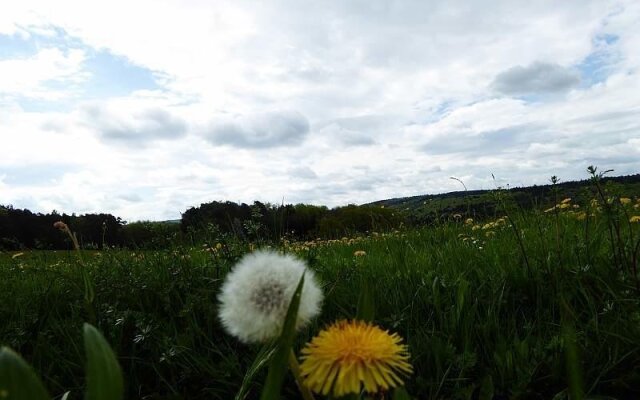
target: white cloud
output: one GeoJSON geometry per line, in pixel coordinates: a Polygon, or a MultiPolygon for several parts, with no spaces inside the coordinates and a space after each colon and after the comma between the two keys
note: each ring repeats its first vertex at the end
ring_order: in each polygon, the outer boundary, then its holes
{"type": "Polygon", "coordinates": [[[89,77],[82,71],[82,64],[85,58],[84,52],[79,49],[70,49],[64,52],[57,48],[46,48],[40,50],[34,55],[29,57],[0,60],[0,96],[23,97],[56,100],[73,94],[78,85],[89,77]],[[58,84],[58,87],[52,87],[51,84],[58,84]]]}

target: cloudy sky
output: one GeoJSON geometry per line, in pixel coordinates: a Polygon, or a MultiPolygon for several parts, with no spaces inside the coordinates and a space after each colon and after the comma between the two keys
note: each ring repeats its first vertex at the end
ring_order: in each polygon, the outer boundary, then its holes
{"type": "Polygon", "coordinates": [[[334,206],[393,197],[460,190],[460,184],[449,177],[459,177],[470,188],[494,188],[496,184],[515,186],[546,183],[552,174],[566,180],[586,178],[586,167],[591,164],[623,174],[640,173],[640,1],[618,1],[308,1],[112,0],[108,1],[24,0],[0,4],[0,203],[43,212],[109,212],[129,220],[178,218],[187,207],[214,200],[310,203],[334,206]]]}

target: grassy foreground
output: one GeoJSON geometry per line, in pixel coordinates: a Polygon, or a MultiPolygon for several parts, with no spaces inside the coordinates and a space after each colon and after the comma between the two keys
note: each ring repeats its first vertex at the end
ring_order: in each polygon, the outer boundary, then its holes
{"type": "MultiPolygon", "coordinates": [[[[630,221],[640,211],[635,199],[614,199],[610,202],[574,205],[571,201],[560,202],[553,209],[511,213],[507,207],[491,221],[467,221],[461,215],[422,229],[338,240],[271,244],[275,248],[301,255],[322,280],[325,300],[320,318],[298,335],[297,349],[329,322],[354,316],[360,287],[366,280],[374,288],[377,324],[406,338],[415,372],[407,381],[407,391],[417,398],[504,399],[561,399],[600,395],[623,399],[640,397],[640,294],[637,279],[639,224],[630,221]]],[[[117,354],[125,376],[126,398],[159,399],[232,399],[238,391],[259,348],[245,345],[224,333],[217,317],[217,294],[226,273],[253,245],[222,237],[202,248],[177,248],[154,252],[114,250],[82,253],[82,265],[74,252],[31,252],[0,255],[0,344],[12,347],[34,366],[51,393],[59,395],[71,389],[70,399],[81,398],[84,366],[81,327],[86,320],[100,329],[117,354]],[[81,268],[88,272],[96,294],[90,307],[86,305],[81,268]]],[[[258,372],[246,398],[257,397],[266,371],[258,372]]],[[[288,381],[284,398],[299,398],[294,382],[288,381]]]]}

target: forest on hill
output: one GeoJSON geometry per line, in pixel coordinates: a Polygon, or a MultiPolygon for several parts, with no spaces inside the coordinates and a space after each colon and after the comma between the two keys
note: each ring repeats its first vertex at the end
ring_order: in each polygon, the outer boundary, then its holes
{"type": "MultiPolygon", "coordinates": [[[[513,206],[523,209],[553,205],[563,198],[573,198],[575,202],[585,202],[594,197],[595,188],[589,180],[506,189],[461,191],[448,193],[389,199],[362,205],[349,205],[330,209],[324,206],[304,204],[273,204],[256,201],[252,204],[214,201],[190,208],[183,212],[179,221],[146,221],[128,222],[116,216],[104,213],[75,215],[61,214],[56,211],[49,213],[34,213],[29,210],[0,205],[0,250],[43,249],[69,249],[70,241],[53,228],[55,221],[63,221],[75,232],[83,248],[90,249],[113,247],[160,249],[179,244],[195,245],[211,238],[229,235],[249,241],[279,240],[284,237],[296,239],[335,238],[357,233],[382,232],[402,228],[428,225],[443,219],[458,217],[484,219],[496,217],[500,212],[499,207],[513,206]]],[[[603,178],[602,183],[613,193],[629,197],[640,197],[640,174],[603,178]]]]}

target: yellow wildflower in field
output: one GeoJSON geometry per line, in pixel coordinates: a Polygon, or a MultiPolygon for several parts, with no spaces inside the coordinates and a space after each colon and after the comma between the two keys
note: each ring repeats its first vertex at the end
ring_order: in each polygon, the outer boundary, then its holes
{"type": "Polygon", "coordinates": [[[485,234],[486,237],[490,237],[495,236],[496,232],[494,231],[486,231],[485,234]]]}
{"type": "Polygon", "coordinates": [[[565,209],[570,207],[570,204],[568,203],[562,203],[556,206],[560,209],[565,209]]]}
{"type": "Polygon", "coordinates": [[[624,205],[630,204],[633,201],[629,198],[620,198],[620,202],[624,205]]]}
{"type": "Polygon", "coordinates": [[[474,222],[473,218],[468,218],[465,220],[465,224],[468,225],[470,225],[474,223],[474,222]]]}
{"type": "Polygon", "coordinates": [[[377,393],[403,384],[402,376],[412,373],[412,367],[409,363],[408,346],[401,344],[402,339],[397,333],[391,334],[368,322],[341,320],[323,330],[302,349],[302,362],[300,367],[305,385],[314,392],[338,397],[353,393],[358,395],[363,388],[367,393],[377,393]]]}
{"type": "Polygon", "coordinates": [[[587,216],[586,212],[582,211],[575,214],[575,218],[580,221],[584,220],[588,217],[587,216]]]}
{"type": "Polygon", "coordinates": [[[635,215],[633,216],[628,220],[632,223],[640,222],[640,215],[635,215]]]}
{"type": "Polygon", "coordinates": [[[566,204],[570,203],[572,199],[570,198],[566,198],[562,200],[560,204],[566,204]]]}
{"type": "Polygon", "coordinates": [[[366,256],[366,252],[362,250],[358,250],[354,252],[354,256],[357,257],[359,257],[366,256]]]}

